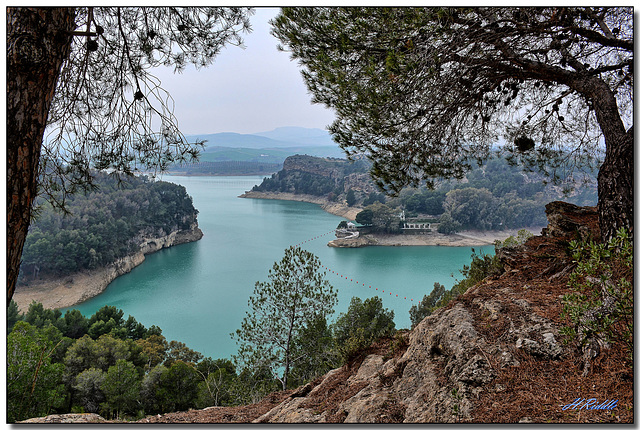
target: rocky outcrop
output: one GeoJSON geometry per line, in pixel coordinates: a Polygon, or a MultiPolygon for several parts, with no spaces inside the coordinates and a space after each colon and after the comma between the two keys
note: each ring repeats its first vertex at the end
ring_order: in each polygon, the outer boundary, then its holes
{"type": "MultiPolygon", "coordinates": [[[[384,351],[365,352],[364,356],[298,389],[280,404],[254,421],[275,423],[328,422],[388,423],[503,422],[577,422],[586,419],[601,420],[603,416],[586,418],[564,412],[562,406],[579,397],[576,393],[582,386],[596,397],[601,393],[632,393],[632,378],[630,374],[614,383],[608,380],[608,371],[585,378],[581,371],[579,350],[565,343],[559,329],[566,323],[560,316],[572,263],[566,252],[566,238],[578,233],[582,236],[594,235],[598,217],[589,209],[575,209],[563,204],[553,204],[548,207],[549,221],[545,236],[534,236],[525,243],[500,256],[504,261],[504,270],[472,287],[445,308],[441,308],[418,324],[405,338],[407,346],[403,353],[394,355],[384,351]]],[[[619,421],[620,417],[606,416],[606,420],[619,421]]]]}
{"type": "Polygon", "coordinates": [[[442,309],[424,320],[408,335],[408,347],[405,353],[398,357],[389,357],[379,354],[368,354],[358,367],[350,371],[349,365],[326,374],[315,387],[304,386],[278,406],[255,421],[278,423],[305,422],[329,422],[335,420],[336,416],[343,418],[342,422],[361,423],[408,422],[418,423],[431,422],[454,422],[469,417],[472,409],[472,400],[495,375],[484,351],[490,350],[488,342],[474,330],[472,315],[460,303],[450,309],[442,309]],[[339,383],[343,391],[354,392],[334,407],[335,412],[325,411],[319,413],[314,407],[313,398],[335,386],[340,374],[350,374],[339,383]]]}
{"type": "Polygon", "coordinates": [[[183,230],[175,230],[166,235],[159,235],[151,237],[145,236],[144,235],[138,238],[138,242],[140,246],[140,253],[144,254],[144,255],[155,252],[161,249],[185,243],[193,242],[199,240],[203,237],[203,233],[196,222],[191,225],[189,229],[183,230]]]}
{"type": "Polygon", "coordinates": [[[542,230],[542,235],[548,237],[567,237],[571,236],[574,238],[584,239],[591,235],[591,237],[597,237],[599,232],[594,230],[594,226],[589,226],[585,223],[585,219],[590,219],[597,215],[597,207],[580,207],[566,202],[558,201],[548,203],[545,207],[545,211],[548,221],[548,226],[542,230]]]}
{"type": "Polygon", "coordinates": [[[330,247],[341,248],[358,248],[360,247],[377,245],[379,243],[372,236],[366,235],[362,235],[354,238],[338,238],[331,241],[326,244],[330,247]]]}
{"type": "Polygon", "coordinates": [[[18,422],[18,424],[82,424],[105,423],[109,422],[99,415],[94,413],[81,413],[79,414],[71,414],[51,415],[43,417],[33,418],[18,422]]]}

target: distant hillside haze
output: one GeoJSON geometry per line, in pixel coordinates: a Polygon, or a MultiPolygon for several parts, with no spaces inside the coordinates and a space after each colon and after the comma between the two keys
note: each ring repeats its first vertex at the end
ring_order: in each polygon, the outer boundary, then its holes
{"type": "Polygon", "coordinates": [[[314,128],[313,129],[300,127],[281,127],[274,130],[251,134],[245,134],[229,132],[193,135],[187,136],[188,141],[202,140],[206,140],[205,148],[216,147],[247,148],[257,149],[262,148],[316,147],[317,146],[332,146],[337,148],[337,144],[332,139],[330,134],[325,130],[314,128]]]}
{"type": "Polygon", "coordinates": [[[314,129],[299,127],[279,127],[272,131],[257,133],[255,135],[277,140],[293,143],[304,146],[320,146],[329,145],[338,146],[332,139],[330,134],[326,130],[315,128],[314,129]]]}
{"type": "Polygon", "coordinates": [[[282,164],[287,157],[298,154],[322,157],[345,158],[344,152],[337,146],[306,146],[275,148],[257,148],[237,147],[211,146],[206,149],[206,151],[200,154],[200,161],[206,162],[229,161],[240,161],[263,162],[278,163],[282,164]]]}
{"type": "Polygon", "coordinates": [[[199,140],[205,140],[204,151],[200,152],[199,162],[173,166],[170,171],[180,174],[195,175],[255,174],[274,173],[281,169],[286,158],[298,154],[325,158],[325,157],[346,159],[344,152],[332,139],[328,131],[316,128],[292,127],[280,127],[270,131],[248,134],[225,132],[208,134],[190,135],[186,138],[192,142],[199,140]]]}

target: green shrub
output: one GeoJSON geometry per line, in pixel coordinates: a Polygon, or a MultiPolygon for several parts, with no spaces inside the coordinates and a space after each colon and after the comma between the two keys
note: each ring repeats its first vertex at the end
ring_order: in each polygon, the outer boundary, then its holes
{"type": "Polygon", "coordinates": [[[439,308],[446,306],[449,302],[465,292],[471,287],[489,276],[496,276],[503,272],[502,264],[496,255],[488,255],[481,253],[478,256],[473,249],[472,260],[469,266],[464,265],[461,272],[465,278],[456,282],[450,290],[445,290],[440,284],[436,282],[433,290],[429,296],[425,296],[420,304],[412,306],[409,312],[413,328],[423,319],[439,308]]]}
{"type": "Polygon", "coordinates": [[[607,243],[581,242],[573,241],[568,245],[577,266],[570,278],[569,285],[574,291],[563,298],[564,307],[562,315],[569,319],[569,325],[562,329],[562,333],[568,335],[570,340],[576,340],[582,347],[592,340],[597,339],[612,343],[620,343],[625,347],[630,358],[633,350],[633,241],[626,229],[621,229],[613,239],[607,243]]]}
{"type": "Polygon", "coordinates": [[[430,315],[435,310],[438,303],[445,293],[445,287],[435,281],[433,289],[429,295],[425,295],[422,300],[418,305],[414,305],[409,309],[411,323],[413,328],[425,318],[430,315]]]}
{"type": "Polygon", "coordinates": [[[351,358],[359,351],[369,346],[376,340],[382,337],[395,334],[394,312],[382,307],[382,299],[378,297],[367,298],[364,302],[359,297],[353,297],[349,306],[347,313],[341,314],[333,325],[332,329],[339,354],[345,362],[351,358]]]}
{"type": "Polygon", "coordinates": [[[534,235],[526,229],[522,229],[518,231],[517,236],[510,236],[503,241],[497,240],[495,242],[495,246],[496,250],[503,248],[515,248],[525,243],[525,242],[534,235]]]}

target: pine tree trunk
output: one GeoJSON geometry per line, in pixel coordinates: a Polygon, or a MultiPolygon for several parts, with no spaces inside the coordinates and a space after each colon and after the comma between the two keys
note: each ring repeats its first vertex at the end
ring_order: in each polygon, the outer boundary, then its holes
{"type": "Polygon", "coordinates": [[[614,237],[617,231],[623,227],[630,231],[633,238],[633,176],[634,168],[633,164],[634,156],[633,145],[634,141],[633,126],[624,135],[620,136],[613,142],[607,141],[605,159],[599,171],[598,178],[598,210],[600,231],[602,240],[607,241],[614,237]]]}
{"type": "Polygon", "coordinates": [[[29,226],[32,206],[37,193],[38,168],[44,131],[49,110],[62,64],[70,52],[75,13],[75,8],[40,8],[8,7],[7,12],[7,295],[7,306],[13,296],[21,262],[22,251],[29,226]]]}
{"type": "Polygon", "coordinates": [[[604,137],[606,150],[605,159],[599,171],[598,178],[598,210],[601,240],[607,241],[614,237],[617,230],[623,227],[627,229],[633,238],[633,126],[629,130],[625,130],[614,94],[609,86],[599,78],[588,79],[586,87],[593,101],[596,116],[604,137]]]}

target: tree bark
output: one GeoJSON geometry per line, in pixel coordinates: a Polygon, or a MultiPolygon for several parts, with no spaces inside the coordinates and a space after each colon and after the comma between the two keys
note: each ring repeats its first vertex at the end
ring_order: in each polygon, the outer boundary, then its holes
{"type": "Polygon", "coordinates": [[[606,147],[605,159],[598,173],[598,209],[600,232],[603,241],[607,241],[614,237],[619,228],[626,228],[633,239],[633,174],[634,168],[633,164],[634,154],[633,147],[634,141],[633,126],[628,131],[621,136],[617,135],[614,139],[607,140],[605,135],[606,147]]]}
{"type": "Polygon", "coordinates": [[[13,296],[19,271],[23,247],[30,223],[32,206],[37,193],[39,160],[46,123],[61,67],[70,52],[75,14],[75,8],[40,8],[8,7],[7,12],[7,306],[13,296]]]}
{"type": "Polygon", "coordinates": [[[619,228],[626,228],[633,238],[633,146],[634,140],[633,127],[625,131],[615,97],[609,86],[599,78],[593,78],[586,86],[593,102],[596,117],[603,133],[606,148],[604,161],[598,172],[598,211],[601,240],[607,241],[614,237],[619,228]]]}

